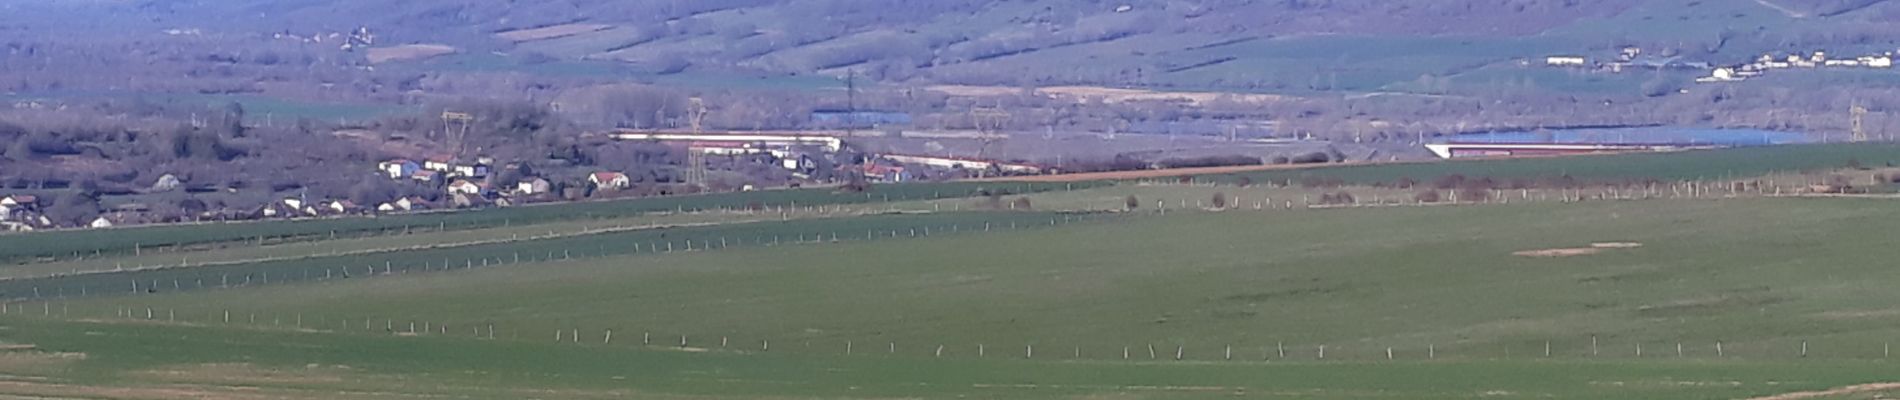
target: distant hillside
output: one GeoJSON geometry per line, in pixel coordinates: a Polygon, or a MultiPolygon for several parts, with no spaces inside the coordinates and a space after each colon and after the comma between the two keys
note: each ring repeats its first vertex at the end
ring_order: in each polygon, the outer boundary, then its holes
{"type": "Polygon", "coordinates": [[[21,12],[15,24],[28,25],[66,18],[101,21],[99,26],[44,25],[40,28],[120,29],[139,34],[179,28],[199,29],[207,34],[280,33],[306,35],[368,27],[385,40],[401,43],[447,43],[458,47],[543,55],[560,59],[616,60],[667,70],[694,68],[807,74],[854,66],[882,79],[899,80],[938,70],[951,79],[995,84],[1022,76],[1012,65],[1022,59],[1108,58],[1105,67],[1066,77],[1047,77],[1069,81],[1140,80],[1146,76],[1220,64],[1221,58],[1195,54],[1167,55],[1261,38],[1331,34],[1516,36],[1534,34],[1583,19],[1616,15],[1639,0],[1464,0],[1416,2],[1374,0],[1204,1],[1053,1],[950,0],[895,3],[883,0],[725,0],[500,2],[471,0],[353,0],[58,2],[53,6],[17,1],[16,7],[36,9],[52,19],[21,12]]]}
{"type": "Polygon", "coordinates": [[[199,29],[207,35],[268,34],[309,35],[368,27],[386,44],[448,44],[470,55],[491,53],[537,60],[615,62],[659,74],[687,71],[776,75],[842,75],[847,67],[872,80],[1018,86],[1079,84],[1268,91],[1344,90],[1353,91],[1409,90],[1414,79],[1460,75],[1502,61],[1560,53],[1584,53],[1638,45],[1716,62],[1739,61],[1758,51],[1893,46],[1900,30],[1884,22],[1898,11],[1882,0],[1438,0],[1426,2],[1374,0],[1170,1],[941,0],[895,3],[883,0],[722,0],[497,2],[481,0],[319,0],[229,1],[151,0],[131,2],[0,0],[16,13],[0,19],[17,30],[119,30],[143,35],[166,29],[199,29]],[[48,23],[72,18],[81,24],[48,23]]]}

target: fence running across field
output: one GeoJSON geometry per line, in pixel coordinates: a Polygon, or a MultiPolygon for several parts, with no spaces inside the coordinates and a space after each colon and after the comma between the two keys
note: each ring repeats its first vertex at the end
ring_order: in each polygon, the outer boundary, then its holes
{"type": "Polygon", "coordinates": [[[74,313],[65,303],[42,302],[38,303],[8,303],[0,308],[0,318],[54,318],[63,320],[120,321],[202,327],[337,334],[386,335],[427,340],[499,340],[608,348],[710,352],[729,354],[779,354],[825,356],[881,356],[914,358],[1114,361],[1271,362],[1351,362],[1520,359],[1591,360],[1677,359],[1688,360],[1814,359],[1892,359],[1892,342],[1836,338],[1751,340],[1739,342],[1602,339],[1596,336],[1566,337],[1540,342],[1423,344],[1411,343],[1401,345],[1297,343],[1184,344],[1165,341],[1131,341],[1126,345],[1064,345],[1059,341],[1018,341],[1011,343],[905,342],[827,337],[764,338],[729,335],[693,335],[651,330],[573,327],[530,329],[503,326],[492,321],[448,321],[371,316],[257,312],[224,310],[188,312],[139,306],[114,306],[108,314],[96,309],[74,313]]]}
{"type": "Polygon", "coordinates": [[[839,192],[832,188],[816,188],[669,196],[614,200],[540,204],[474,211],[403,213],[372,217],[352,217],[138,226],[122,228],[65,230],[0,235],[8,240],[0,244],[0,261],[46,258],[127,255],[141,252],[212,244],[268,241],[278,243],[314,240],[344,235],[392,234],[408,232],[461,230],[500,227],[515,224],[621,218],[665,212],[775,208],[806,206],[858,205],[910,201],[968,198],[994,193],[1017,195],[1046,192],[1079,190],[1106,186],[1110,182],[1025,183],[1016,182],[947,182],[894,185],[877,185],[862,193],[839,192]]]}
{"type": "Polygon", "coordinates": [[[997,213],[939,214],[863,216],[851,218],[801,220],[796,224],[766,222],[663,229],[647,229],[586,235],[560,236],[528,242],[509,242],[484,245],[290,259],[258,262],[107,272],[55,277],[0,281],[0,294],[14,301],[45,301],[53,299],[116,296],[318,282],[420,273],[465,271],[494,267],[648,254],[715,251],[738,248],[854,242],[1022,230],[1097,221],[1116,215],[1007,212],[997,213]]]}

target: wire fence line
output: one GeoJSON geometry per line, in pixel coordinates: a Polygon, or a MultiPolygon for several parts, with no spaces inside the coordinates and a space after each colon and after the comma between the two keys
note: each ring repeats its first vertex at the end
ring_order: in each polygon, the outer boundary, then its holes
{"type": "Polygon", "coordinates": [[[1002,340],[986,343],[967,340],[915,341],[863,338],[695,334],[639,329],[570,327],[560,323],[530,329],[509,321],[399,318],[390,316],[346,316],[328,313],[292,313],[239,310],[180,310],[135,306],[114,306],[109,315],[99,310],[73,310],[62,302],[0,304],[0,318],[43,318],[105,322],[131,322],[242,330],[410,337],[421,339],[496,340],[526,343],[536,342],[590,347],[746,354],[777,354],[834,356],[882,356],[914,358],[1116,361],[1355,362],[1457,360],[1753,360],[1768,359],[1881,360],[1893,358],[1891,341],[1835,337],[1756,339],[1728,342],[1717,340],[1659,340],[1603,339],[1597,336],[1564,337],[1541,342],[1517,340],[1507,342],[1385,345],[1345,339],[1337,344],[1280,341],[1194,344],[1174,341],[1130,341],[1120,346],[1093,339],[1068,345],[1059,340],[1002,340]]]}
{"type": "MultiPolygon", "coordinates": [[[[329,252],[247,262],[191,263],[188,254],[176,265],[122,267],[31,278],[0,280],[0,298],[43,298],[47,296],[91,296],[93,292],[116,293],[119,283],[94,282],[76,285],[59,283],[73,278],[120,274],[161,275],[123,283],[126,293],[195,289],[215,286],[248,285],[276,282],[292,282],[377,275],[379,263],[383,274],[457,269],[498,264],[506,265],[525,259],[535,263],[555,258],[594,257],[687,249],[697,250],[761,244],[765,235],[719,234],[679,240],[657,238],[631,239],[632,245],[597,243],[552,243],[560,241],[587,241],[589,236],[650,233],[664,229],[633,229],[618,226],[611,229],[588,229],[568,235],[551,231],[545,236],[531,236],[523,241],[517,234],[508,240],[458,245],[427,246],[352,253],[329,252]],[[484,245],[505,246],[514,243],[537,250],[501,252],[477,250],[481,255],[457,254],[466,248],[484,245]],[[192,269],[225,269],[216,273],[187,274],[174,271],[192,269]],[[437,253],[425,256],[413,253],[437,253]]],[[[1211,211],[1276,210],[1509,203],[1516,201],[1549,201],[1553,195],[1565,203],[1589,200],[1630,200],[1656,198],[1702,198],[1710,185],[1683,184],[1647,187],[1631,189],[1604,188],[1594,194],[1579,190],[1536,191],[1530,190],[1496,190],[1474,201],[1459,201],[1455,192],[1449,200],[1429,201],[1399,197],[1363,199],[1348,197],[1315,202],[1311,195],[1254,198],[1236,196],[1219,199],[1158,201],[1150,208],[1138,203],[1132,208],[1115,206],[1087,207],[1091,212],[1128,211],[1165,215],[1185,211],[1211,211]]],[[[845,204],[800,205],[794,202],[783,205],[716,211],[755,215],[777,213],[783,221],[800,212],[829,215],[844,212],[845,204]]],[[[805,233],[775,232],[771,244],[812,241],[805,233]]],[[[839,239],[856,236],[832,228],[828,234],[839,239]]],[[[912,228],[892,229],[892,236],[905,236],[912,228]]],[[[944,211],[943,202],[927,205],[928,211],[944,211]]],[[[890,213],[903,213],[892,204],[884,204],[890,213]]],[[[961,203],[953,203],[951,209],[961,212],[961,203]]],[[[935,228],[957,230],[957,225],[935,228]]],[[[1006,207],[1015,211],[1013,202],[1006,207]]],[[[924,197],[941,197],[941,193],[924,197]]]]}
{"type": "Polygon", "coordinates": [[[1107,220],[1126,215],[1101,213],[1019,213],[895,216],[812,221],[806,226],[766,222],[758,226],[718,225],[676,229],[631,231],[610,234],[552,238],[540,241],[451,248],[431,248],[408,251],[192,267],[115,271],[43,278],[0,281],[0,295],[12,301],[45,301],[55,299],[100,297],[321,282],[422,273],[467,271],[485,268],[639,255],[716,251],[728,249],[857,242],[1025,230],[1107,220]]]}
{"type": "Polygon", "coordinates": [[[317,217],[283,220],[226,221],[134,226],[124,228],[53,230],[16,236],[19,247],[0,246],[0,261],[71,257],[70,260],[179,250],[195,246],[228,243],[289,243],[357,235],[361,237],[502,227],[518,222],[529,223],[621,218],[666,213],[798,208],[831,205],[872,205],[882,203],[978,197],[993,193],[1016,195],[1088,189],[1105,186],[1110,182],[1033,183],[1029,182],[943,182],[908,185],[878,185],[857,193],[827,187],[798,189],[663,196],[642,198],[535,204],[477,211],[459,210],[437,210],[366,217],[358,215],[317,217]]]}

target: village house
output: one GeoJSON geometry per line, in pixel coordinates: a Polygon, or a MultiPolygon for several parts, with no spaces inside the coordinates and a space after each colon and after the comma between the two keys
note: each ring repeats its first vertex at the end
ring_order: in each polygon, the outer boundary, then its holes
{"type": "Polygon", "coordinates": [[[457,179],[446,186],[445,190],[451,194],[460,194],[479,195],[485,191],[485,186],[465,179],[457,179]]]}
{"type": "Polygon", "coordinates": [[[0,220],[0,231],[9,231],[24,232],[47,228],[51,228],[55,226],[54,222],[49,218],[36,212],[16,212],[11,220],[0,220]]]}
{"type": "Polygon", "coordinates": [[[449,202],[451,206],[458,209],[477,208],[485,206],[489,203],[486,198],[478,194],[460,193],[450,194],[449,202]]]}
{"type": "Polygon", "coordinates": [[[1697,78],[1696,82],[1703,83],[1726,82],[1743,80],[1744,78],[1737,73],[1735,69],[1726,67],[1713,70],[1710,76],[1697,78]]]}
{"type": "Polygon", "coordinates": [[[415,180],[426,183],[434,183],[439,182],[439,175],[438,171],[428,170],[415,171],[410,177],[415,180]]]}
{"type": "Polygon", "coordinates": [[[544,179],[538,177],[518,182],[515,193],[521,195],[526,195],[531,196],[550,192],[552,188],[550,182],[544,179]]]}
{"type": "Polygon", "coordinates": [[[325,205],[327,212],[338,215],[351,214],[359,211],[360,209],[356,204],[348,200],[337,200],[328,202],[325,205]]]}
{"type": "Polygon", "coordinates": [[[866,178],[874,182],[884,182],[893,183],[906,182],[912,180],[912,176],[904,167],[900,166],[884,165],[876,163],[866,163],[863,168],[863,172],[866,178]]]}
{"type": "Polygon", "coordinates": [[[320,216],[320,211],[316,205],[298,198],[292,197],[265,205],[255,215],[264,218],[293,218],[307,216],[320,216]]]}
{"type": "Polygon", "coordinates": [[[404,179],[409,177],[416,172],[421,169],[421,166],[413,161],[405,159],[394,159],[378,163],[378,169],[389,176],[390,179],[404,179]]]}
{"type": "Polygon", "coordinates": [[[1558,67],[1578,67],[1587,65],[1587,59],[1582,56],[1576,56],[1563,55],[1559,56],[1548,56],[1545,61],[1547,66],[1558,67]]]}
{"type": "Polygon", "coordinates": [[[38,206],[38,197],[29,195],[14,195],[0,198],[0,221],[13,220],[30,212],[36,211],[38,206]]]}
{"type": "Polygon", "coordinates": [[[624,174],[617,172],[597,172],[589,175],[589,182],[601,189],[612,190],[624,189],[631,186],[631,179],[624,174]]]}
{"type": "Polygon", "coordinates": [[[427,170],[442,172],[452,172],[453,166],[454,157],[445,155],[427,157],[421,167],[427,170]]]}
{"type": "Polygon", "coordinates": [[[102,215],[91,221],[86,227],[95,229],[110,228],[116,225],[112,218],[106,215],[102,215]]]}
{"type": "Polygon", "coordinates": [[[172,174],[162,174],[150,187],[150,191],[155,192],[169,192],[177,189],[183,184],[181,180],[172,174]]]}
{"type": "Polygon", "coordinates": [[[412,196],[402,198],[392,202],[383,203],[377,206],[377,210],[381,212],[414,211],[419,210],[427,209],[427,201],[419,197],[412,196]]]}
{"type": "Polygon", "coordinates": [[[452,174],[456,176],[465,177],[479,178],[487,176],[489,172],[489,167],[484,164],[475,164],[473,165],[456,165],[452,167],[452,174]]]}

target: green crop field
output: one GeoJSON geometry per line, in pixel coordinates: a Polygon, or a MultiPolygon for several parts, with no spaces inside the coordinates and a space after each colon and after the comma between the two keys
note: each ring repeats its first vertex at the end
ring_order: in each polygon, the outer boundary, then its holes
{"type": "Polygon", "coordinates": [[[1716,180],[1739,179],[1781,173],[1836,170],[1854,163],[1869,167],[1893,166],[1900,161],[1900,145],[1882,144],[1818,144],[1686,151],[1669,153],[1643,153],[1577,157],[1463,160],[1446,162],[1362,165],[1266,171],[1205,176],[1200,178],[1223,182],[1234,182],[1244,178],[1256,182],[1299,182],[1310,179],[1331,180],[1345,184],[1391,183],[1407,177],[1424,183],[1452,175],[1462,175],[1468,178],[1520,179],[1537,180],[1567,176],[1581,182],[1607,182],[1716,180]]]}
{"type": "Polygon", "coordinates": [[[1028,228],[1076,219],[1050,213],[1017,213],[964,213],[902,214],[858,217],[690,226],[620,231],[449,246],[423,247],[390,251],[284,258],[263,261],[115,271],[0,281],[0,297],[27,297],[38,298],[183,291],[219,287],[296,283],[449,270],[468,270],[484,267],[665,252],[738,248],[912,237],[1028,228]]]}
{"type": "Polygon", "coordinates": [[[1752,395],[1813,390],[1891,379],[1892,365],[1873,361],[1629,360],[1553,362],[1533,359],[1417,362],[1100,362],[1023,359],[1003,356],[987,359],[935,359],[887,355],[811,356],[759,353],[634,350],[603,345],[261,331],[199,326],[55,322],[37,318],[1,317],[0,341],[36,344],[43,353],[16,350],[0,358],[0,392],[43,398],[386,399],[428,397],[479,399],[562,398],[566,399],[843,398],[1255,398],[1342,399],[1393,398],[1418,399],[1520,398],[1581,399],[1634,398],[1658,399],[1745,398],[1752,395]]]}
{"type": "MultiPolygon", "coordinates": [[[[189,367],[242,362],[251,374],[294,373],[305,363],[353,366],[345,375],[391,372],[389,391],[499,397],[445,389],[469,378],[495,390],[571,390],[575,398],[639,392],[665,396],[759,397],[775,394],[827,397],[943,396],[1188,398],[1245,395],[1290,398],[1736,398],[1881,381],[1888,341],[1900,334],[1889,283],[1900,276],[1883,262],[1900,255],[1880,245],[1900,216],[1886,199],[1756,198],[1309,210],[1141,213],[1025,229],[898,240],[850,240],[663,254],[621,254],[453,271],[266,285],[12,304],[19,329],[0,331],[0,339],[68,352],[96,350],[62,378],[129,385],[189,378],[189,367]],[[1598,243],[1641,243],[1641,247],[1605,247],[1568,257],[1531,257],[1517,251],[1588,248],[1598,243]],[[112,349],[180,339],[208,348],[148,353],[112,349]],[[440,382],[442,387],[394,388],[407,379],[440,382]],[[470,370],[522,380],[482,380],[466,375],[470,370]],[[136,371],[188,368],[170,376],[136,371]],[[101,335],[58,336],[78,329],[101,335]],[[302,343],[280,350],[264,343],[302,343]]],[[[952,214],[787,221],[771,227],[738,224],[703,229],[767,233],[951,224],[999,217],[1029,225],[1052,217],[1036,213],[952,214]]],[[[646,231],[639,236],[596,235],[575,243],[553,241],[461,250],[461,256],[490,257],[516,250],[586,247],[664,239],[646,231]]],[[[443,254],[416,250],[388,255],[423,260],[443,254]]],[[[705,237],[676,229],[667,238],[705,237]]]]}
{"type": "MultiPolygon", "coordinates": [[[[196,317],[226,311],[401,321],[492,322],[506,335],[537,339],[559,329],[652,331],[701,337],[728,336],[759,340],[844,342],[1016,347],[1038,343],[1065,349],[1081,346],[1098,355],[1129,345],[1195,346],[1203,358],[1211,346],[1296,345],[1306,357],[1322,343],[1334,346],[1334,357],[1367,358],[1389,346],[1415,354],[1433,345],[1442,357],[1496,357],[1513,348],[1526,353],[1551,340],[1564,355],[1586,352],[1588,335],[1615,344],[1619,356],[1643,342],[1658,349],[1682,340],[1701,353],[1720,340],[1734,356],[1790,356],[1802,338],[1827,341],[1813,351],[1841,356],[1877,356],[1882,339],[1900,332],[1887,305],[1900,299],[1881,282],[1900,277],[1885,261],[1900,254],[1880,247],[1900,213],[1883,200],[1747,199],[1719,201],[1658,201],[1180,214],[916,240],[880,241],[604,258],[439,276],[421,275],[335,283],[112,298],[70,304],[91,316],[122,306],[171,310],[196,317]],[[1519,257],[1518,251],[1581,248],[1611,242],[1643,245],[1572,257],[1519,257]]],[[[495,259],[519,249],[597,249],[604,243],[636,243],[655,239],[655,231],[505,246],[391,254],[399,266],[449,256],[495,259]]],[[[786,235],[800,231],[887,229],[892,226],[941,225],[971,217],[946,215],[936,222],[802,220],[772,227],[732,226],[672,232],[673,239],[704,238],[720,230],[786,235]]],[[[1006,213],[1018,221],[1048,221],[1047,215],[1006,213]]],[[[364,270],[370,259],[331,262],[364,270]]],[[[6,284],[11,295],[32,280],[6,284]]],[[[200,277],[223,270],[180,270],[200,277]]],[[[110,275],[96,281],[114,287],[110,275]]]]}
{"type": "Polygon", "coordinates": [[[968,197],[983,191],[1021,193],[1093,187],[1101,183],[954,183],[881,185],[863,193],[846,193],[827,188],[710,194],[706,195],[647,198],[618,201],[570,203],[510,208],[477,212],[446,212],[384,216],[376,218],[350,218],[226,224],[172,225],[106,230],[81,230],[0,236],[0,261],[93,254],[130,254],[142,247],[172,246],[268,239],[295,239],[367,232],[401,232],[419,229],[466,229],[569,220],[621,218],[659,212],[691,210],[797,207],[968,197]]]}
{"type": "MultiPolygon", "coordinates": [[[[1378,201],[1376,207],[1248,207],[1249,199],[1312,196],[1312,188],[1125,182],[1013,188],[1034,210],[998,208],[995,200],[967,197],[975,186],[891,186],[892,200],[818,192],[799,204],[863,204],[832,212],[647,214],[606,209],[593,217],[543,216],[519,225],[256,245],[244,242],[164,254],[240,262],[68,275],[18,275],[0,286],[0,395],[46,398],[1191,398],[1686,399],[1762,397],[1867,399],[1900,394],[1889,356],[1900,331],[1900,270],[1888,265],[1900,252],[1887,244],[1900,219],[1894,198],[1773,197],[1747,193],[1610,200],[1558,200],[1538,188],[1508,195],[1518,201],[1452,205],[1378,201]],[[1241,207],[1217,210],[1202,202],[1218,193],[1241,207]],[[1143,200],[1134,211],[1120,211],[1127,195],[1143,200]]],[[[1849,160],[1880,166],[1896,152],[1894,147],[1808,146],[1664,154],[1333,167],[1262,174],[1326,174],[1350,185],[1453,173],[1504,178],[1567,173],[1583,181],[1738,178],[1762,174],[1834,173],[1849,160]]],[[[1409,198],[1410,190],[1347,186],[1360,197],[1409,198]]],[[[121,253],[83,262],[144,260],[121,253]]],[[[675,210],[727,204],[683,202],[675,210]]]]}

